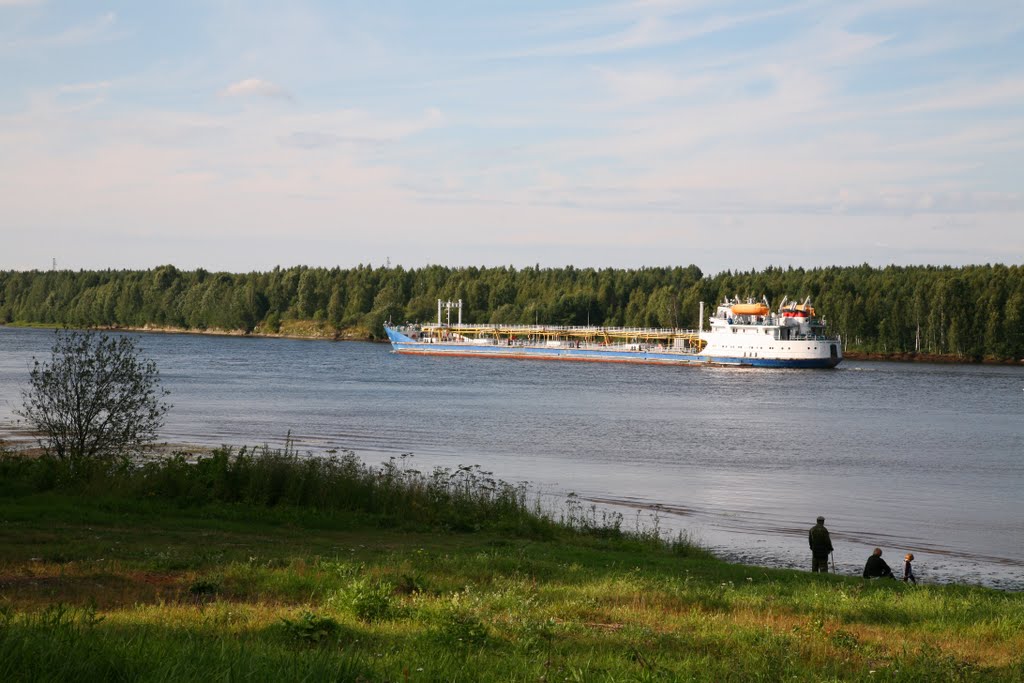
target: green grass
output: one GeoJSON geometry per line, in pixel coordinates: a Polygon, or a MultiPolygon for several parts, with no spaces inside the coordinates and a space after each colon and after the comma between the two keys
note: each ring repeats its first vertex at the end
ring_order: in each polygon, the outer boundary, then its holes
{"type": "Polygon", "coordinates": [[[253,463],[237,465],[237,454],[199,468],[180,460],[142,470],[108,472],[90,481],[52,485],[61,478],[39,475],[46,465],[7,460],[0,464],[0,680],[66,680],[663,681],[901,680],[915,681],[1024,680],[1024,595],[965,586],[917,586],[726,564],[689,545],[658,542],[650,533],[625,534],[618,523],[568,508],[560,524],[537,515],[521,492],[498,504],[494,497],[504,489],[484,473],[436,475],[396,474],[388,468],[352,468],[347,479],[331,480],[349,494],[349,502],[313,495],[334,469],[312,475],[298,457],[279,451],[252,454],[253,463]],[[258,473],[292,483],[306,477],[306,495],[295,485],[271,503],[258,473]]]}

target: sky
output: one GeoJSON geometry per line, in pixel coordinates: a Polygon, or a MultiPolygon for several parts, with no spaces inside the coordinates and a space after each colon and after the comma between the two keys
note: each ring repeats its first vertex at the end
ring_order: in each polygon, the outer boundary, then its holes
{"type": "Polygon", "coordinates": [[[284,266],[425,265],[633,267],[697,264],[705,273],[776,266],[1024,264],[1024,4],[1020,0],[731,2],[727,0],[359,2],[200,0],[105,2],[0,0],[0,270],[146,268],[162,264],[241,272],[284,266]]]}

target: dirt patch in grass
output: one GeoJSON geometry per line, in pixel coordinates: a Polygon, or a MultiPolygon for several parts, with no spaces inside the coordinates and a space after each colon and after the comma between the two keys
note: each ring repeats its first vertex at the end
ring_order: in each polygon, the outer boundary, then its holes
{"type": "Polygon", "coordinates": [[[90,605],[103,609],[111,609],[134,604],[154,604],[161,601],[174,599],[181,593],[184,577],[178,575],[137,572],[124,573],[98,572],[73,572],[52,573],[34,572],[26,566],[27,571],[19,575],[0,575],[0,602],[22,609],[42,608],[57,603],[72,605],[90,605]]]}

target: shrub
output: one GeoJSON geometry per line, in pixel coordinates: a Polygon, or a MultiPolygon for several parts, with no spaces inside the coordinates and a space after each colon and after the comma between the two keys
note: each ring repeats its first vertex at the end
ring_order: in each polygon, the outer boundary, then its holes
{"type": "Polygon", "coordinates": [[[424,581],[422,576],[413,574],[402,574],[397,584],[394,589],[395,593],[407,595],[412,595],[425,592],[424,585],[424,581]]]}
{"type": "Polygon", "coordinates": [[[478,647],[487,642],[489,636],[488,629],[472,608],[477,602],[467,590],[453,594],[434,619],[433,625],[429,632],[430,637],[440,644],[453,648],[478,647]]]}
{"type": "Polygon", "coordinates": [[[362,621],[367,622],[380,621],[394,616],[397,611],[393,594],[394,588],[390,583],[379,581],[373,581],[367,578],[361,578],[354,581],[347,587],[335,593],[329,601],[333,605],[347,609],[362,621]]]}
{"type": "Polygon", "coordinates": [[[487,642],[489,635],[487,627],[477,615],[466,609],[451,607],[442,611],[438,616],[433,627],[430,631],[432,639],[440,644],[453,648],[477,647],[481,646],[487,642]]]}
{"type": "Polygon", "coordinates": [[[309,611],[304,611],[294,620],[282,617],[281,621],[287,633],[294,639],[305,643],[314,644],[325,643],[332,639],[336,640],[341,630],[341,625],[335,620],[329,617],[323,617],[309,611]]]}
{"type": "Polygon", "coordinates": [[[189,588],[189,594],[198,599],[204,599],[216,596],[220,591],[219,584],[211,580],[201,579],[192,583],[189,588]]]}

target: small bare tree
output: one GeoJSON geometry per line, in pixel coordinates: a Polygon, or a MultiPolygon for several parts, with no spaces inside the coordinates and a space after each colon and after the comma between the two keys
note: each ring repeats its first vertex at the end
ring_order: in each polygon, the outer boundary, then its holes
{"type": "Polygon", "coordinates": [[[36,358],[30,372],[29,387],[22,391],[23,404],[18,414],[40,433],[39,443],[46,453],[74,466],[105,459],[125,459],[139,454],[154,442],[169,406],[162,399],[170,393],[160,387],[157,365],[151,360],[140,358],[133,340],[125,336],[112,337],[91,331],[58,331],[49,362],[42,363],[36,358]]]}

